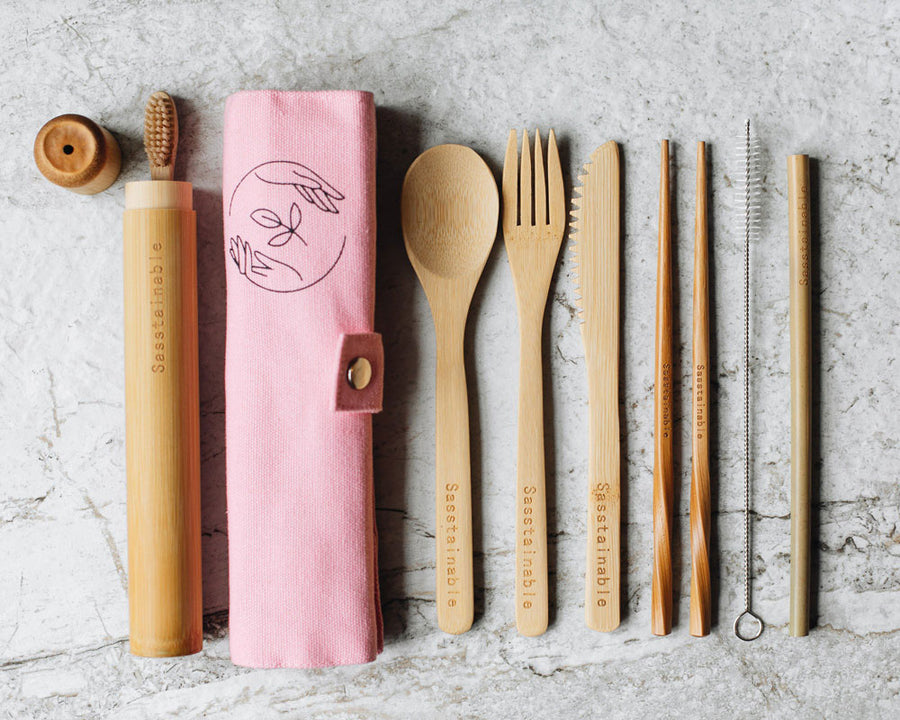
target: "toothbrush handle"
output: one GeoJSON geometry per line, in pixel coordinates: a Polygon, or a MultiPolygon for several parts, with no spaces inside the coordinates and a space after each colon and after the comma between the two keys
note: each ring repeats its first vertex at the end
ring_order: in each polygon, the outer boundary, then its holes
{"type": "Polygon", "coordinates": [[[654,432],[655,447],[653,493],[653,570],[651,586],[651,632],[656,635],[666,635],[671,632],[673,595],[672,590],[671,524],[673,496],[672,335],[671,235],[668,142],[664,139],[661,150],[658,266],[657,274],[655,385],[654,432]]]}
{"type": "Polygon", "coordinates": [[[810,347],[811,341],[810,318],[811,311],[810,276],[810,207],[809,158],[804,155],[792,155],[788,159],[789,239],[790,251],[790,331],[791,375],[791,560],[789,632],[792,637],[807,636],[809,627],[808,608],[809,593],[810,493],[811,476],[810,467],[810,347]]]}

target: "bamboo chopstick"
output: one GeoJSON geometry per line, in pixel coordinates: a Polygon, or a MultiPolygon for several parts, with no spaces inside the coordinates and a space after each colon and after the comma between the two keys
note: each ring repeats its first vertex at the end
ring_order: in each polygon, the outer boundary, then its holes
{"type": "Polygon", "coordinates": [[[653,494],[653,570],[651,588],[651,632],[656,635],[665,635],[671,632],[672,612],[671,508],[673,500],[672,363],[672,311],[671,222],[669,176],[669,148],[667,140],[663,140],[661,146],[660,192],[656,314],[656,332],[654,434],[655,448],[653,494]]]}
{"type": "Polygon", "coordinates": [[[693,367],[692,460],[690,509],[691,566],[690,635],[703,637],[709,633],[711,608],[710,566],[709,548],[710,540],[710,478],[708,432],[709,410],[709,315],[708,292],[708,224],[706,146],[704,142],[697,143],[696,201],[694,259],[692,363],[693,367]]]}

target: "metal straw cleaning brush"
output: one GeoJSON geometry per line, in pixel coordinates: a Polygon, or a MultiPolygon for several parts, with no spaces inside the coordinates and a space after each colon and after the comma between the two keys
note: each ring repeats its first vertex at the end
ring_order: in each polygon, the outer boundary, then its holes
{"type": "Polygon", "coordinates": [[[733,627],[736,637],[746,641],[754,640],[762,634],[764,626],[762,619],[751,609],[752,581],[750,559],[751,528],[750,524],[752,463],[750,453],[751,409],[750,387],[751,299],[751,264],[751,250],[757,239],[759,230],[759,190],[760,186],[759,161],[759,146],[751,131],[750,120],[746,120],[743,134],[737,148],[734,185],[736,190],[736,223],[744,243],[744,296],[743,319],[743,386],[744,402],[743,443],[744,465],[743,481],[744,485],[744,506],[743,510],[744,528],[743,563],[744,585],[744,609],[735,619],[733,627]]]}

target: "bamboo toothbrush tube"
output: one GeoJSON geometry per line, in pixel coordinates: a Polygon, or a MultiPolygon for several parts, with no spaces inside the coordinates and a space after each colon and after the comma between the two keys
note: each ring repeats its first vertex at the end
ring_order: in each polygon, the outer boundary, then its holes
{"type": "Polygon", "coordinates": [[[796,637],[808,635],[810,513],[811,453],[810,445],[811,437],[811,374],[810,351],[811,340],[810,247],[810,201],[809,160],[807,155],[791,155],[788,159],[789,244],[790,250],[790,346],[791,368],[791,559],[789,635],[796,637]]]}
{"type": "Polygon", "coordinates": [[[202,610],[200,538],[198,347],[196,276],[196,217],[192,207],[192,187],[188,182],[148,181],[127,183],[124,222],[124,273],[127,483],[130,631],[131,653],[157,657],[193,654],[202,648],[202,610]]]}
{"type": "Polygon", "coordinates": [[[651,632],[655,635],[666,635],[671,632],[673,596],[672,578],[671,535],[672,506],[674,491],[673,458],[673,421],[672,404],[673,358],[672,256],[669,151],[668,140],[662,140],[661,152],[659,222],[656,315],[656,334],[654,400],[654,444],[653,509],[653,568],[651,586],[651,632]]]}

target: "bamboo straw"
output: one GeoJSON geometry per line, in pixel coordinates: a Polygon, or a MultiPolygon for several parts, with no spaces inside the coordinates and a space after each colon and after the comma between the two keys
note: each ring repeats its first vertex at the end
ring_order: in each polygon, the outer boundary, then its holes
{"type": "Polygon", "coordinates": [[[809,160],[807,155],[791,155],[788,160],[789,241],[790,249],[790,325],[791,367],[791,565],[789,634],[794,637],[807,636],[809,628],[809,572],[811,455],[810,383],[811,379],[810,356],[811,335],[810,322],[811,309],[810,280],[810,207],[809,160]]]}

